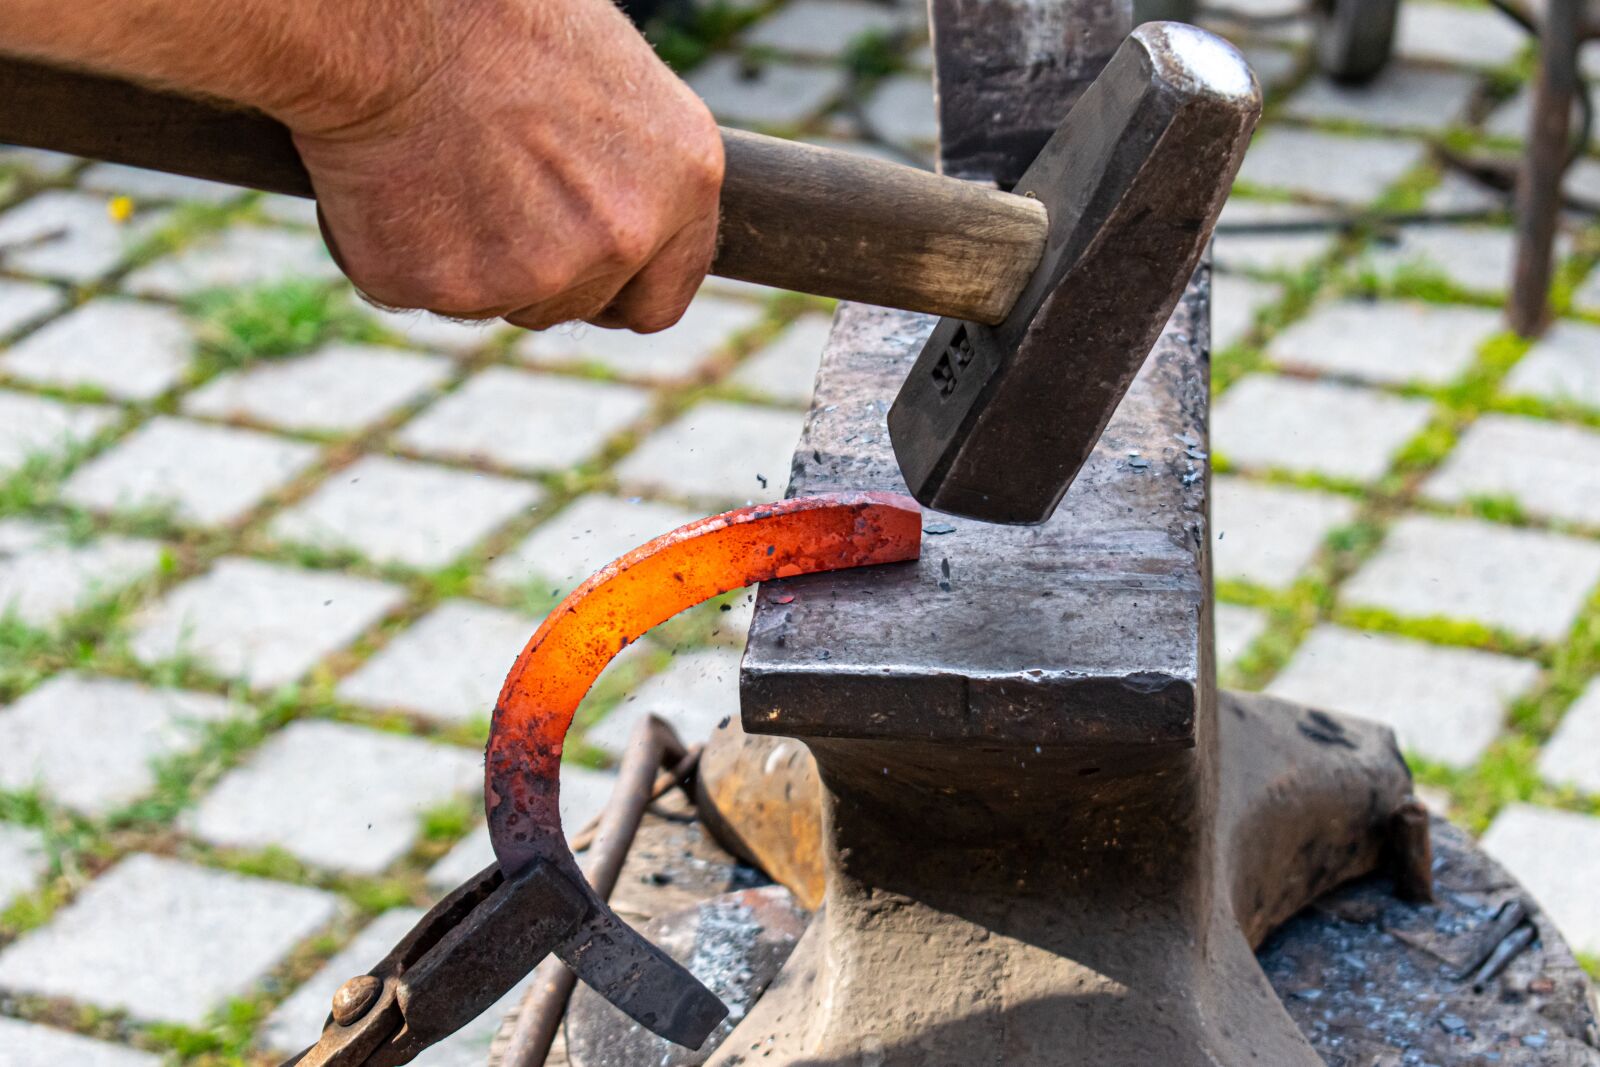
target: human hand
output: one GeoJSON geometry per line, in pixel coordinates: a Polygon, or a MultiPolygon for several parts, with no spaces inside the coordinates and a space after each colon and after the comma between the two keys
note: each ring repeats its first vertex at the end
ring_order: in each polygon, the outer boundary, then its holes
{"type": "MultiPolygon", "coordinates": [[[[459,35],[460,44],[432,71],[408,71],[399,55],[395,91],[373,94],[381,102],[353,119],[320,100],[302,116],[285,114],[315,187],[326,238],[342,268],[365,295],[381,304],[474,319],[498,317],[532,330],[574,320],[649,333],[678,320],[710,266],[714,251],[723,163],[720,135],[706,106],[660,60],[610,0],[469,0],[465,26],[438,30],[459,35]]],[[[461,4],[426,4],[446,18],[463,19],[461,4]]]]}

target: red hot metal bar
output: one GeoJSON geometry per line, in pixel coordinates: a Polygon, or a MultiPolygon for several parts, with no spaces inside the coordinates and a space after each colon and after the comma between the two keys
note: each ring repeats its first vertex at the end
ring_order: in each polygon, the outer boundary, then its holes
{"type": "Polygon", "coordinates": [[[579,703],[611,658],[646,631],[680,611],[726,591],[764,580],[919,558],[921,513],[912,498],[894,493],[845,491],[751,507],[691,523],[635,549],[593,575],[548,616],[515,662],[498,701],[487,750],[485,798],[498,861],[435,906],[379,964],[341,989],[319,1044],[287,1062],[305,1067],[391,1067],[402,1064],[481,1013],[551,952],[613,1004],[652,1032],[695,1048],[726,1015],[726,1008],[689,973],[616,917],[583,876],[562,833],[558,805],[561,749],[579,703]]]}
{"type": "Polygon", "coordinates": [[[547,858],[555,851],[571,856],[563,837],[558,808],[560,762],[564,740],[580,702],[609,660],[648,630],[685,609],[732,589],[776,578],[917,559],[920,551],[921,513],[915,501],[904,495],[880,492],[842,493],[802,497],[743,509],[691,523],[636,548],[590,577],[549,614],[518,658],[506,680],[496,708],[487,749],[485,795],[492,840],[503,871],[512,876],[536,858],[547,858]]]}
{"type": "Polygon", "coordinates": [[[916,559],[920,552],[921,514],[913,499],[899,494],[844,492],[759,505],[691,523],[635,549],[593,575],[551,612],[512,667],[498,701],[487,749],[485,795],[491,839],[502,870],[509,879],[541,861],[569,875],[587,899],[587,912],[553,951],[585,982],[640,1024],[682,1043],[696,1046],[727,1012],[722,1003],[682,968],[620,920],[581,875],[562,832],[558,807],[560,762],[564,740],[580,701],[612,658],[649,629],[690,606],[730,590],[769,579],[916,559]]]}

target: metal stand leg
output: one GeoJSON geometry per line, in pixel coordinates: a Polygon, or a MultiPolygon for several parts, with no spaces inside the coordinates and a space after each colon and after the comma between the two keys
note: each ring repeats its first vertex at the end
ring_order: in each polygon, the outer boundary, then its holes
{"type": "Polygon", "coordinates": [[[1516,190],[1517,238],[1507,325],[1524,338],[1541,334],[1549,322],[1548,296],[1553,272],[1553,245],[1562,202],[1561,185],[1569,151],[1570,115],[1578,85],[1578,48],[1583,36],[1583,0],[1548,0],[1541,29],[1539,67],[1533,86],[1532,110],[1527,149],[1516,190]]]}

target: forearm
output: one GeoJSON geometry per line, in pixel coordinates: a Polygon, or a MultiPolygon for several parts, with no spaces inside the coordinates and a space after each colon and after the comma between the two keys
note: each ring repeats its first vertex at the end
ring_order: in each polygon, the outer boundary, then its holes
{"type": "Polygon", "coordinates": [[[258,108],[302,130],[330,131],[385,109],[447,63],[465,34],[496,0],[11,0],[0,0],[0,51],[86,69],[258,108]]]}

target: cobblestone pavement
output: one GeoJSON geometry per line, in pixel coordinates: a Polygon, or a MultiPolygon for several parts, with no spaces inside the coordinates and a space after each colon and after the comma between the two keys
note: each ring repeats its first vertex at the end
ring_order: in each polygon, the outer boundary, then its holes
{"type": "MultiPolygon", "coordinates": [[[[430,899],[487,857],[473,786],[497,682],[542,613],[596,565],[694,515],[780,494],[828,320],[825,302],[713,281],[678,328],[650,339],[591,330],[532,335],[367,310],[339,283],[305,204],[36,153],[0,150],[0,863],[0,1066],[263,1062],[313,1036],[333,984],[377,955],[430,899]]],[[[1532,346],[1505,333],[1496,310],[1511,243],[1505,220],[1384,229],[1368,220],[1352,229],[1219,237],[1213,443],[1218,636],[1225,681],[1380,719],[1396,727],[1430,794],[1525,879],[1592,963],[1600,954],[1600,401],[1600,231],[1573,223],[1563,241],[1558,325],[1532,346]]],[[[1240,39],[1269,89],[1270,118],[1245,166],[1229,223],[1483,205],[1484,194],[1430,163],[1430,140],[1511,150],[1525,122],[1526,42],[1490,10],[1406,0],[1400,64],[1368,91],[1335,88],[1308,73],[1303,25],[1280,21],[1240,39]]],[[[726,121],[903,159],[924,159],[935,133],[918,12],[841,0],[792,0],[786,5],[718,8],[697,31],[662,44],[726,121]]],[[[579,825],[605,800],[610,766],[635,716],[655,710],[693,736],[733,710],[746,595],[675,621],[619,659],[587,702],[567,771],[567,825],[579,825]]],[[[480,1064],[491,1017],[418,1063],[480,1064]]],[[[1571,179],[1599,198],[1600,158],[1571,179]]]]}

